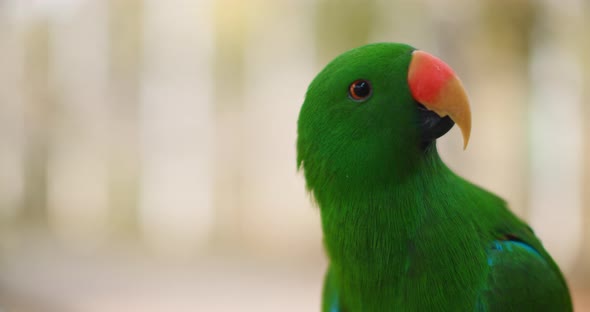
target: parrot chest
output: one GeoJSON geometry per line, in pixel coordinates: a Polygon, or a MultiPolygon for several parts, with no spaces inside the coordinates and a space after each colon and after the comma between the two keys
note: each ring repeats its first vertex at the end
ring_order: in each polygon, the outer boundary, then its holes
{"type": "Polygon", "coordinates": [[[383,307],[391,307],[391,310],[422,311],[457,310],[474,310],[478,294],[478,290],[486,275],[486,261],[485,248],[478,238],[476,231],[464,224],[460,216],[450,219],[448,215],[425,214],[409,216],[395,216],[408,221],[398,224],[393,223],[384,218],[375,217],[364,220],[370,225],[359,228],[325,228],[326,244],[330,257],[332,269],[338,277],[343,300],[350,311],[383,311],[383,307]],[[348,231],[355,232],[354,236],[347,235],[348,231]]]}

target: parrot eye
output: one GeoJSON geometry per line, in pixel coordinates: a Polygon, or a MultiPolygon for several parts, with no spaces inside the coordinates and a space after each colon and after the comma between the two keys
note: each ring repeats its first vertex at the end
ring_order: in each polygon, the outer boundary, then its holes
{"type": "Polygon", "coordinates": [[[355,81],[349,86],[349,97],[355,101],[364,101],[370,97],[372,93],[372,88],[370,84],[367,80],[360,79],[355,81]]]}

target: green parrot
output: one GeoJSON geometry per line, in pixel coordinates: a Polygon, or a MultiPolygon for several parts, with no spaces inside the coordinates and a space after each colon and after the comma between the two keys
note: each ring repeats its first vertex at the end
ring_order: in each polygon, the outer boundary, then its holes
{"type": "Polygon", "coordinates": [[[325,276],[322,310],[326,312],[387,311],[572,311],[572,303],[566,282],[559,269],[529,226],[510,212],[504,200],[458,176],[443,163],[437,151],[436,140],[457,124],[463,134],[464,149],[468,143],[471,127],[471,114],[466,92],[454,71],[440,59],[405,44],[393,43],[375,43],[345,52],[327,65],[310,84],[298,118],[297,165],[304,174],[307,188],[319,207],[329,267],[325,276]]]}

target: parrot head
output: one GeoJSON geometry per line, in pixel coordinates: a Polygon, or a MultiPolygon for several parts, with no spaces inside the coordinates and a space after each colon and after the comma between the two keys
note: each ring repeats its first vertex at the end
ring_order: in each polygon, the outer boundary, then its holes
{"type": "Polygon", "coordinates": [[[438,58],[407,45],[395,43],[379,43],[362,46],[344,53],[333,60],[319,73],[309,86],[298,120],[297,159],[299,168],[303,168],[309,190],[319,187],[326,183],[335,183],[346,186],[352,181],[363,183],[385,183],[392,179],[402,178],[413,170],[435,140],[450,130],[456,123],[462,132],[465,149],[469,139],[471,124],[470,109],[466,93],[459,79],[450,67],[438,58]]]}

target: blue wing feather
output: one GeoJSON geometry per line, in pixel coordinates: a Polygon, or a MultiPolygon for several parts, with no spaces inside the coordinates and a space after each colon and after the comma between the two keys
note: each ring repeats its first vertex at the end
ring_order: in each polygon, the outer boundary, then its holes
{"type": "Polygon", "coordinates": [[[329,268],[326,274],[324,285],[323,296],[324,300],[323,301],[323,307],[322,311],[327,312],[344,312],[340,304],[339,297],[339,293],[335,283],[333,274],[331,274],[331,270],[329,268]]]}

